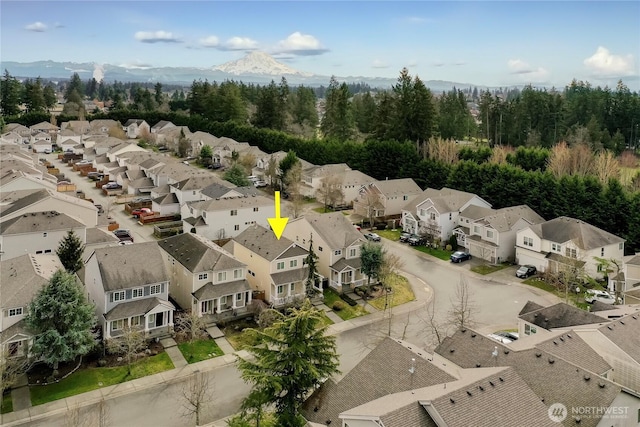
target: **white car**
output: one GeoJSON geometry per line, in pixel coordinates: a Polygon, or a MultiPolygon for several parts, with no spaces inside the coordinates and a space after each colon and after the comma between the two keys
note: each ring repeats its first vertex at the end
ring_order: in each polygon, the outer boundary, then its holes
{"type": "MultiPolygon", "coordinates": [[[[585,301],[592,304],[596,301],[606,304],[612,305],[616,303],[616,298],[606,291],[602,291],[589,289],[585,293],[585,301]]],[[[620,301],[618,298],[618,304],[620,301]]]]}
{"type": "Polygon", "coordinates": [[[490,338],[495,340],[503,344],[509,344],[513,342],[513,340],[501,335],[495,334],[488,334],[487,336],[490,338]]]}

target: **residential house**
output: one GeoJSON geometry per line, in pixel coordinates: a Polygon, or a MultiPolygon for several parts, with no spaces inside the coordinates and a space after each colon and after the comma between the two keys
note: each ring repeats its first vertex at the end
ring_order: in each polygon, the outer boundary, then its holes
{"type": "Polygon", "coordinates": [[[69,129],[66,129],[59,132],[57,139],[57,146],[64,152],[73,152],[76,146],[81,143],[82,135],[75,132],[69,129]]]}
{"type": "Polygon", "coordinates": [[[529,264],[533,265],[541,272],[550,271],[554,273],[570,270],[583,272],[588,276],[596,278],[603,278],[606,269],[597,259],[615,260],[620,266],[624,253],[624,239],[577,219],[566,217],[560,217],[538,224],[534,224],[517,232],[516,245],[516,262],[522,265],[529,264]]]}
{"type": "Polygon", "coordinates": [[[448,240],[458,224],[460,213],[469,207],[475,206],[485,208],[490,208],[491,204],[474,194],[445,187],[439,190],[427,188],[402,208],[402,223],[403,231],[414,234],[431,236],[444,242],[448,240]]]}
{"type": "MultiPolygon", "coordinates": [[[[474,221],[470,225],[468,234],[461,239],[466,242],[466,248],[472,256],[494,263],[500,263],[505,261],[512,262],[515,258],[516,233],[520,230],[544,222],[543,218],[525,204],[520,206],[510,207],[495,210],[488,215],[474,221]]],[[[456,231],[459,240],[462,233],[460,226],[456,231]]]]}
{"type": "Polygon", "coordinates": [[[169,193],[157,197],[152,199],[152,211],[158,213],[162,216],[179,215],[181,210],[180,203],[175,193],[169,193]]]}
{"type": "Polygon", "coordinates": [[[247,266],[238,260],[230,253],[209,240],[190,233],[184,233],[161,240],[157,243],[163,251],[163,260],[171,282],[171,296],[184,310],[194,310],[201,316],[205,317],[209,324],[224,318],[245,313],[252,299],[251,289],[246,279],[247,271],[247,266]]]}
{"type": "Polygon", "coordinates": [[[86,241],[86,226],[78,220],[66,214],[62,214],[56,211],[26,213],[10,219],[0,221],[0,259],[5,260],[21,256],[27,253],[43,254],[55,253],[61,241],[66,237],[68,232],[73,231],[84,245],[86,241]]]}
{"type": "Polygon", "coordinates": [[[129,119],[124,124],[123,128],[128,138],[133,139],[140,137],[142,135],[150,135],[150,126],[145,120],[141,119],[129,119]]]}
{"type": "Polygon", "coordinates": [[[623,257],[622,264],[617,266],[615,264],[611,266],[611,270],[609,278],[609,290],[613,292],[622,293],[625,299],[625,303],[632,304],[636,304],[640,303],[640,293],[636,292],[640,290],[640,253],[623,257]],[[629,299],[627,302],[627,296],[629,299]]]}
{"type": "MultiPolygon", "coordinates": [[[[459,330],[452,336],[445,338],[435,351],[434,361],[446,362],[451,369],[482,369],[486,367],[510,367],[520,377],[547,408],[554,408],[561,404],[567,409],[566,419],[560,420],[564,426],[631,426],[636,424],[640,401],[638,394],[607,379],[601,373],[611,373],[610,367],[606,361],[595,352],[591,351],[582,343],[572,344],[571,341],[578,338],[571,332],[557,336],[552,340],[528,349],[515,350],[509,346],[498,342],[476,331],[467,328],[459,330]],[[597,411],[589,412],[580,412],[580,408],[602,408],[597,411]],[[625,407],[624,413],[613,413],[621,407],[625,407]],[[548,349],[553,349],[555,353],[550,353],[548,349]]],[[[470,390],[471,396],[484,393],[482,389],[470,390]]],[[[525,425],[531,425],[527,419],[525,425]]],[[[497,386],[493,383],[489,388],[497,386]]]]}
{"type": "Polygon", "coordinates": [[[309,251],[311,238],[313,239],[314,251],[318,257],[318,273],[329,279],[329,285],[339,292],[352,289],[367,282],[366,276],[362,273],[360,254],[362,244],[366,241],[363,236],[340,211],[326,214],[309,213],[301,217],[290,220],[282,235],[309,251]]]}
{"type": "MultiPolygon", "coordinates": [[[[184,180],[171,184],[170,189],[171,193],[175,194],[180,204],[182,204],[193,201],[199,201],[206,200],[209,198],[203,195],[203,191],[210,186],[222,187],[228,190],[234,185],[223,180],[212,174],[190,177],[184,180]]],[[[237,196],[243,196],[239,192],[237,196]]]]}
{"type": "Polygon", "coordinates": [[[402,209],[411,201],[417,197],[422,191],[418,185],[410,178],[405,178],[372,182],[364,186],[359,190],[359,194],[353,205],[355,213],[365,218],[394,217],[400,217],[402,213],[402,209]]]}
{"type": "Polygon", "coordinates": [[[26,139],[16,132],[6,132],[1,135],[0,140],[3,143],[19,144],[18,145],[26,143],[28,144],[30,142],[30,138],[27,137],[26,139]]]}
{"type": "Polygon", "coordinates": [[[554,422],[549,418],[547,408],[514,369],[507,367],[487,367],[472,369],[450,369],[447,362],[435,362],[432,355],[408,343],[386,338],[346,375],[337,383],[329,379],[304,402],[301,412],[313,427],[333,424],[363,427],[424,427],[447,426],[451,427],[486,426],[520,427],[525,419],[530,426],[554,426],[554,422]],[[497,404],[518,410],[494,410],[497,404]]]}
{"type": "Polygon", "coordinates": [[[56,185],[55,178],[48,174],[44,177],[30,174],[19,170],[7,169],[9,170],[3,170],[4,174],[0,178],[0,192],[4,193],[9,192],[25,190],[34,190],[47,189],[56,190],[56,185]]]}
{"type": "Polygon", "coordinates": [[[149,129],[152,134],[160,133],[158,132],[168,129],[174,128],[176,127],[171,121],[161,120],[149,129]]]}
{"type": "Polygon", "coordinates": [[[44,133],[49,134],[53,139],[60,129],[59,127],[49,122],[44,121],[37,124],[30,126],[30,130],[32,135],[40,133],[44,133]]]}
{"type": "Polygon", "coordinates": [[[118,145],[110,147],[106,153],[107,157],[112,161],[118,162],[119,166],[123,166],[118,161],[120,156],[126,153],[134,152],[147,153],[147,150],[141,147],[134,143],[123,142],[118,145]]]}
{"type": "Polygon", "coordinates": [[[169,275],[164,265],[163,255],[156,241],[129,245],[100,248],[95,250],[79,273],[91,300],[95,305],[99,324],[102,328],[104,340],[120,336],[127,327],[138,328],[149,337],[158,337],[169,336],[173,329],[173,316],[175,308],[169,300],[169,275]]]}
{"type": "MultiPolygon", "coordinates": [[[[256,165],[252,170],[252,175],[253,175],[270,183],[275,183],[277,179],[281,174],[279,167],[280,162],[286,157],[288,153],[284,151],[279,151],[271,154],[266,154],[261,156],[256,159],[256,165]],[[275,167],[275,176],[269,177],[269,163],[274,161],[275,167]]],[[[314,166],[314,165],[307,161],[299,158],[302,170],[308,169],[314,166]]]]}
{"type": "Polygon", "coordinates": [[[354,202],[358,197],[360,189],[365,185],[376,180],[373,178],[357,170],[348,170],[336,175],[337,188],[342,192],[343,198],[343,203],[352,208],[354,202]]]}
{"type": "Polygon", "coordinates": [[[3,313],[0,317],[0,350],[5,351],[12,357],[21,357],[28,356],[31,342],[33,336],[26,327],[23,320],[27,313],[28,306],[41,288],[47,284],[56,271],[64,269],[57,255],[53,254],[24,254],[15,258],[0,261],[0,309],[3,313]]]}
{"type": "Polygon", "coordinates": [[[32,134],[32,130],[22,124],[14,123],[6,124],[4,128],[5,132],[13,132],[19,134],[22,138],[22,143],[28,143],[32,134]]]}
{"type": "Polygon", "coordinates": [[[97,119],[90,122],[91,129],[90,133],[96,135],[108,135],[111,129],[120,128],[122,127],[118,121],[110,119],[97,119]]]}
{"type": "Polygon", "coordinates": [[[247,280],[253,289],[264,294],[264,301],[275,307],[280,307],[303,300],[306,295],[305,282],[309,274],[309,268],[305,264],[305,260],[308,255],[308,251],[285,237],[277,239],[273,231],[258,225],[250,226],[223,247],[228,250],[240,261],[246,264],[248,268],[247,280]]]}
{"type": "Polygon", "coordinates": [[[212,240],[232,238],[238,235],[247,228],[255,224],[265,227],[269,227],[267,218],[274,216],[273,200],[264,196],[258,195],[229,198],[212,199],[204,201],[188,202],[181,206],[181,215],[184,224],[183,229],[212,240]],[[195,226],[196,223],[205,225],[195,226]]]}
{"type": "Polygon", "coordinates": [[[51,153],[53,149],[53,145],[50,138],[50,134],[40,133],[32,137],[31,145],[34,152],[39,153],[51,153]]]}
{"type": "Polygon", "coordinates": [[[159,130],[155,135],[156,137],[156,142],[155,142],[158,147],[165,147],[169,150],[174,152],[178,151],[180,139],[181,139],[183,134],[187,141],[191,134],[192,134],[188,127],[184,126],[177,126],[159,130]]]}
{"type": "Polygon", "coordinates": [[[97,226],[98,218],[97,208],[89,201],[66,195],[50,189],[41,189],[39,190],[30,190],[16,191],[8,193],[2,193],[2,199],[0,202],[0,221],[6,221],[6,220],[37,212],[54,211],[65,214],[78,220],[90,228],[97,226]]]}
{"type": "Polygon", "coordinates": [[[77,134],[81,135],[85,135],[91,132],[91,125],[89,121],[83,120],[71,120],[66,122],[61,123],[61,130],[70,130],[77,134]]]}
{"type": "MultiPolygon", "coordinates": [[[[308,168],[302,170],[302,177],[301,194],[310,197],[316,197],[316,193],[320,187],[325,184],[325,177],[337,177],[334,178],[336,185],[340,182],[338,180],[342,173],[352,170],[346,163],[341,163],[339,164],[331,164],[319,166],[314,165],[308,168]]],[[[338,200],[336,204],[341,206],[344,202],[344,200],[338,200]]]]}
{"type": "Polygon", "coordinates": [[[548,334],[555,330],[569,330],[584,325],[602,325],[609,320],[598,314],[592,313],[562,302],[547,307],[543,307],[534,303],[528,302],[519,313],[518,324],[518,331],[521,339],[538,334],[548,334]]]}
{"type": "MultiPolygon", "coordinates": [[[[256,196],[262,194],[255,186],[241,187],[237,187],[226,181],[222,181],[219,183],[214,183],[207,186],[198,194],[193,194],[192,196],[198,196],[200,200],[207,200],[227,198],[233,198],[247,196],[256,196]]],[[[187,198],[189,194],[183,194],[182,197],[187,198]]]]}
{"type": "Polygon", "coordinates": [[[98,227],[86,228],[86,239],[85,248],[83,254],[83,262],[86,262],[96,249],[118,245],[120,241],[112,232],[108,232],[98,227]]]}

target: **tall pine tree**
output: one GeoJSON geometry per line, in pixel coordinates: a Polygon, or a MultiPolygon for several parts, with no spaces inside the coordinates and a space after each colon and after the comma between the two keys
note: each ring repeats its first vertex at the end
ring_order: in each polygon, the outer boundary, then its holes
{"type": "Polygon", "coordinates": [[[66,271],[72,274],[75,273],[82,268],[83,264],[82,256],[84,249],[84,245],[78,236],[71,229],[67,234],[60,242],[56,252],[63,266],[65,267],[66,271]]]}

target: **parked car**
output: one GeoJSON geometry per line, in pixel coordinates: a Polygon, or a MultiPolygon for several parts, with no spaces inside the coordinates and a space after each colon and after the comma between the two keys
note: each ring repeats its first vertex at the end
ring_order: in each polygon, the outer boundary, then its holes
{"type": "Polygon", "coordinates": [[[407,242],[407,240],[411,237],[412,233],[402,232],[399,238],[399,241],[402,242],[407,242]]]}
{"type": "Polygon", "coordinates": [[[375,242],[379,242],[381,241],[381,237],[376,233],[369,233],[365,234],[365,239],[370,240],[375,242]]]}
{"type": "Polygon", "coordinates": [[[129,231],[130,230],[121,229],[117,229],[113,231],[114,235],[122,242],[123,241],[129,241],[133,243],[135,241],[134,240],[132,236],[129,231]]]}
{"type": "Polygon", "coordinates": [[[134,199],[133,198],[132,203],[137,203],[148,202],[152,201],[151,197],[138,197],[134,199]]]}
{"type": "Polygon", "coordinates": [[[488,334],[487,336],[492,339],[494,339],[494,340],[504,344],[508,344],[512,343],[512,340],[508,338],[498,334],[488,334]]]}
{"type": "Polygon", "coordinates": [[[531,265],[523,265],[516,271],[515,275],[519,278],[526,278],[534,275],[538,272],[537,271],[536,267],[531,265]]]}
{"type": "Polygon", "coordinates": [[[209,170],[210,169],[220,169],[222,167],[221,163],[217,162],[213,162],[208,165],[209,170]]]}
{"type": "Polygon", "coordinates": [[[455,263],[459,263],[471,259],[471,255],[468,253],[460,251],[458,251],[453,253],[450,257],[451,262],[455,263]]]}
{"type": "Polygon", "coordinates": [[[108,189],[106,190],[112,189],[116,189],[121,188],[121,186],[115,182],[110,182],[108,183],[103,185],[102,188],[103,189],[108,189]]]}
{"type": "Polygon", "coordinates": [[[152,213],[152,210],[149,208],[141,208],[137,209],[133,209],[131,213],[134,218],[138,218],[141,216],[143,216],[152,213]]]}
{"type": "Polygon", "coordinates": [[[254,181],[254,186],[258,188],[265,187],[267,186],[267,183],[263,180],[258,180],[254,181]]]}
{"type": "MultiPolygon", "coordinates": [[[[616,303],[616,298],[608,292],[598,290],[588,289],[585,293],[585,302],[592,304],[597,301],[602,302],[600,303],[608,304],[612,305],[616,303]]],[[[618,299],[618,303],[621,303],[620,299],[618,299]]]]}
{"type": "Polygon", "coordinates": [[[51,149],[47,149],[49,148],[45,149],[44,148],[44,153],[47,154],[51,154],[52,150],[51,152],[51,149]]]}
{"type": "Polygon", "coordinates": [[[496,332],[495,335],[501,336],[512,341],[515,341],[519,339],[519,335],[517,332],[513,332],[501,331],[500,332],[496,332]]]}
{"type": "Polygon", "coordinates": [[[424,237],[414,234],[412,234],[407,240],[408,243],[412,246],[416,246],[425,244],[426,240],[424,237]]]}

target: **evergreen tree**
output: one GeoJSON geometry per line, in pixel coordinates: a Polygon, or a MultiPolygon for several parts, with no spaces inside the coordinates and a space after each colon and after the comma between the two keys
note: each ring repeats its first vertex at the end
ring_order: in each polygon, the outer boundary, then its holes
{"type": "Polygon", "coordinates": [[[163,104],[164,99],[162,89],[162,84],[158,82],[157,82],[154,87],[154,99],[157,105],[160,106],[163,104]]]}
{"type": "Polygon", "coordinates": [[[223,178],[227,181],[232,183],[240,187],[249,186],[250,184],[244,169],[239,163],[234,163],[224,174],[223,178]]]}
{"type": "Polygon", "coordinates": [[[294,151],[290,150],[285,157],[281,160],[279,164],[280,174],[280,178],[282,181],[289,171],[295,164],[299,162],[299,159],[294,151]]]}
{"type": "Polygon", "coordinates": [[[318,122],[318,116],[316,106],[316,96],[314,90],[311,88],[299,86],[291,96],[291,109],[294,123],[301,125],[306,124],[311,127],[315,127],[318,122]]]}
{"type": "Polygon", "coordinates": [[[318,287],[319,279],[317,271],[317,265],[318,257],[315,253],[313,247],[313,235],[311,234],[309,242],[309,251],[304,263],[309,269],[307,278],[305,282],[305,289],[307,298],[312,298],[319,292],[315,289],[318,287]]]}
{"type": "Polygon", "coordinates": [[[66,271],[72,274],[75,273],[81,269],[83,265],[82,255],[84,250],[84,246],[78,236],[71,229],[67,234],[60,242],[56,252],[63,266],[65,267],[66,271]]]}
{"type": "Polygon", "coordinates": [[[0,82],[0,111],[3,116],[11,116],[19,114],[20,110],[22,86],[20,82],[15,77],[11,76],[5,68],[4,76],[0,82]]]}
{"type": "Polygon", "coordinates": [[[371,278],[378,278],[380,273],[383,261],[383,256],[382,245],[368,242],[361,247],[361,269],[362,273],[366,274],[368,279],[367,284],[371,284],[371,278]]]}
{"type": "Polygon", "coordinates": [[[34,338],[32,351],[36,359],[42,360],[53,367],[55,376],[59,362],[67,362],[86,354],[95,346],[95,339],[92,330],[96,324],[96,319],[94,313],[94,306],[86,301],[85,294],[73,275],[62,270],[55,273],[46,286],[41,289],[30,304],[24,320],[28,328],[33,332],[34,338]]]}
{"type": "Polygon", "coordinates": [[[57,99],[54,87],[50,84],[49,84],[44,87],[43,93],[45,105],[46,108],[49,109],[53,108],[56,104],[57,103],[57,99]]]}
{"type": "MultiPolygon", "coordinates": [[[[74,91],[78,94],[85,94],[84,86],[80,77],[78,73],[74,73],[71,78],[66,88],[65,93],[65,98],[68,102],[70,96],[74,91]]],[[[71,101],[74,102],[76,101],[71,101]]]]}
{"type": "Polygon", "coordinates": [[[277,425],[283,427],[298,427],[306,424],[298,412],[307,395],[329,377],[339,372],[335,337],[325,335],[327,326],[322,324],[321,313],[307,300],[300,309],[292,309],[289,315],[282,317],[271,326],[262,331],[251,330],[258,343],[247,350],[255,359],[238,359],[238,365],[243,379],[252,385],[251,396],[264,395],[267,399],[258,399],[261,403],[266,401],[275,404],[277,425]]]}
{"type": "Polygon", "coordinates": [[[26,107],[27,112],[44,112],[46,109],[45,101],[44,92],[41,79],[38,77],[35,81],[30,79],[26,80],[24,85],[25,89],[24,94],[24,103],[26,107]]]}
{"type": "Polygon", "coordinates": [[[354,123],[352,114],[350,100],[350,93],[346,83],[340,84],[333,75],[326,93],[325,104],[325,112],[321,122],[321,130],[326,138],[334,138],[340,141],[347,141],[352,137],[354,129],[354,123]]]}
{"type": "Polygon", "coordinates": [[[274,129],[277,130],[283,130],[285,123],[285,117],[281,102],[278,88],[273,80],[269,85],[260,89],[256,103],[256,110],[252,119],[252,123],[257,127],[274,129]]]}

